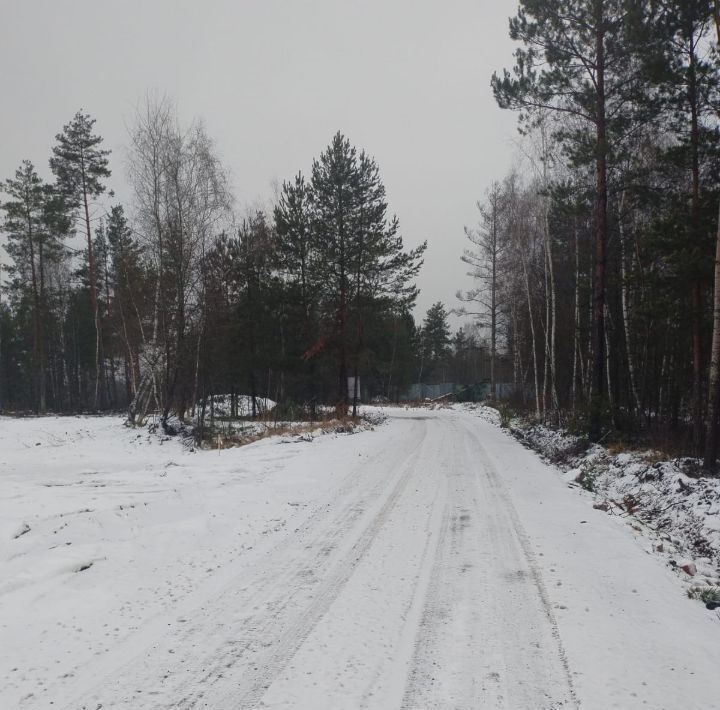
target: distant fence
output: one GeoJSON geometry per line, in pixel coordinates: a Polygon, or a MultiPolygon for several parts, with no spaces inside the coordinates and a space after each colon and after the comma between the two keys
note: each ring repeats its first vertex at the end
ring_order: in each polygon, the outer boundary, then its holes
{"type": "MultiPolygon", "coordinates": [[[[411,385],[406,391],[400,394],[399,401],[404,402],[432,400],[442,398],[451,399],[455,398],[466,401],[477,401],[489,398],[491,394],[491,387],[489,381],[470,385],[460,385],[453,383],[441,383],[433,384],[419,383],[411,385]]],[[[510,398],[516,391],[514,383],[496,383],[496,397],[501,400],[510,398]]]]}

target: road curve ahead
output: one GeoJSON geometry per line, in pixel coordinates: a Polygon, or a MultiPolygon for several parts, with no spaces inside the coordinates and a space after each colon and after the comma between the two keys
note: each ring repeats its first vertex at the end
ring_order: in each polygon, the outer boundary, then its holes
{"type": "MultiPolygon", "coordinates": [[[[333,709],[470,709],[546,710],[564,708],[717,708],[720,687],[714,659],[720,637],[718,626],[701,607],[686,600],[676,579],[642,548],[626,524],[593,510],[587,498],[567,488],[558,474],[500,430],[468,411],[390,410],[390,422],[376,431],[346,438],[349,457],[295,528],[274,532],[261,555],[237,564],[226,584],[184,612],[185,623],[159,633],[151,644],[87,687],[66,708],[238,709],[242,708],[333,709]]],[[[322,441],[300,454],[323,466],[322,441]]],[[[285,464],[291,476],[294,461],[285,464]]]]}

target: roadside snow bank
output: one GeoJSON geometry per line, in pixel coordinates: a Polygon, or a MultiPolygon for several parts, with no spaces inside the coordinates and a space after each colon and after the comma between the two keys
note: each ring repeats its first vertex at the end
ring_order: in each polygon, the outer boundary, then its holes
{"type": "Polygon", "coordinates": [[[329,417],[316,420],[222,419],[215,420],[212,424],[206,422],[201,433],[196,420],[184,421],[173,415],[163,422],[158,416],[153,416],[143,425],[149,435],[162,442],[174,439],[181,441],[187,449],[194,451],[198,444],[198,434],[202,433],[200,448],[228,448],[246,445],[270,437],[278,437],[285,441],[295,438],[306,441],[322,435],[333,434],[352,434],[371,429],[385,422],[387,417],[380,407],[362,407],[356,419],[340,419],[329,417]]]}
{"type": "MultiPolygon", "coordinates": [[[[587,490],[593,496],[593,507],[608,514],[627,518],[635,530],[647,539],[653,552],[663,557],[669,565],[677,570],[688,589],[688,594],[714,606],[715,593],[720,607],[720,591],[705,592],[704,588],[720,586],[720,480],[702,476],[700,462],[690,458],[664,460],[654,451],[612,453],[603,446],[589,444],[585,438],[543,425],[514,419],[508,429],[513,436],[561,470],[569,485],[587,490]]],[[[482,406],[475,409],[478,415],[498,425],[500,418],[496,410],[482,406]]]]}

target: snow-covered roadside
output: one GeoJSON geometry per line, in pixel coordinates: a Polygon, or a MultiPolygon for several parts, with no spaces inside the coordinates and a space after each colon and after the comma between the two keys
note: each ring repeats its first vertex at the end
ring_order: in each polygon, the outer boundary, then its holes
{"type": "MultiPolygon", "coordinates": [[[[347,418],[339,419],[334,416],[334,409],[324,407],[318,412],[319,418],[314,420],[303,419],[299,420],[275,419],[262,415],[256,419],[244,418],[219,418],[204,421],[202,437],[203,442],[201,448],[212,449],[222,449],[246,445],[267,437],[282,437],[287,441],[299,436],[304,442],[328,434],[349,434],[371,429],[385,421],[387,417],[380,408],[371,406],[362,406],[356,419],[347,418]]],[[[144,422],[140,430],[146,427],[149,433],[154,434],[161,440],[166,441],[175,438],[182,440],[188,448],[194,449],[198,432],[198,418],[182,421],[173,416],[162,424],[159,417],[154,416],[144,422]]],[[[250,417],[249,413],[242,413],[241,417],[250,417]]]]}
{"type": "MultiPolygon", "coordinates": [[[[568,485],[586,494],[597,511],[626,519],[648,549],[663,558],[667,565],[675,569],[689,596],[699,599],[712,608],[720,605],[720,479],[699,476],[700,468],[696,459],[663,460],[656,452],[630,452],[612,453],[601,445],[590,446],[580,437],[544,425],[513,419],[508,429],[513,436],[560,470],[568,485]]],[[[461,405],[494,424],[500,426],[500,415],[495,409],[483,406],[461,405]]]]}
{"type": "Polygon", "coordinates": [[[364,460],[362,436],[322,436],[321,451],[308,458],[304,453],[315,449],[314,435],[271,437],[241,448],[193,452],[179,440],[124,427],[119,417],[44,417],[20,419],[0,418],[0,695],[2,708],[45,707],[59,687],[73,684],[73,679],[126,641],[146,643],[155,629],[184,623],[181,609],[226,584],[227,569],[240,559],[245,563],[262,554],[278,533],[298,526],[327,491],[337,486],[336,472],[342,471],[348,456],[364,460]]]}
{"type": "Polygon", "coordinates": [[[175,439],[141,436],[112,419],[0,420],[0,514],[18,524],[1,543],[0,578],[20,584],[0,594],[0,708],[31,710],[52,707],[79,710],[271,707],[298,710],[348,710],[408,707],[499,707],[521,710],[594,709],[650,707],[662,710],[714,708],[720,691],[714,658],[720,628],[703,606],[686,602],[672,572],[641,550],[621,517],[599,514],[550,467],[503,430],[468,413],[437,408],[388,410],[389,425],[352,436],[325,436],[312,440],[272,438],[239,448],[191,453],[175,439]]]}

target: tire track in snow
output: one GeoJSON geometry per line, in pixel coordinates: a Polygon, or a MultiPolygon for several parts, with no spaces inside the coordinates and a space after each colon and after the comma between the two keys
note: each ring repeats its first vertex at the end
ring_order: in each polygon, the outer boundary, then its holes
{"type": "Polygon", "coordinates": [[[177,609],[171,618],[187,617],[181,631],[167,633],[108,675],[80,698],[65,707],[69,710],[121,707],[141,708],[254,707],[273,678],[279,674],[343,587],[371,543],[411,477],[426,437],[427,425],[415,426],[390,455],[384,448],[352,469],[337,490],[295,532],[284,537],[258,564],[234,577],[221,591],[192,608],[177,609]],[[379,500],[383,502],[357,539],[352,535],[379,500]],[[219,692],[229,696],[226,701],[208,699],[219,692]],[[376,472],[376,480],[362,476],[364,471],[376,472]],[[388,464],[399,473],[388,477],[388,464]],[[230,683],[236,684],[229,694],[223,690],[230,683]]]}
{"type": "MultiPolygon", "coordinates": [[[[413,451],[401,468],[401,472],[393,488],[381,507],[346,554],[338,561],[324,578],[319,589],[296,618],[291,620],[282,632],[281,641],[269,648],[265,658],[257,659],[256,674],[246,674],[240,679],[241,683],[232,691],[213,701],[213,707],[253,708],[257,706],[273,680],[280,674],[339,594],[357,566],[367,552],[412,478],[418,459],[422,456],[422,446],[413,451]]],[[[250,628],[250,635],[258,639],[266,638],[269,628],[276,625],[276,618],[262,620],[260,624],[250,628]]]]}
{"type": "Polygon", "coordinates": [[[449,499],[446,499],[442,517],[440,531],[434,553],[434,558],[431,562],[431,570],[429,583],[425,591],[425,599],[414,643],[412,656],[401,704],[401,709],[416,707],[413,700],[416,688],[420,682],[419,675],[422,671],[417,660],[421,651],[421,644],[427,641],[426,635],[422,632],[428,627],[428,620],[438,616],[438,608],[442,578],[441,569],[443,564],[441,551],[445,546],[448,533],[451,523],[451,514],[452,510],[449,499]]]}
{"type": "Polygon", "coordinates": [[[416,636],[414,656],[402,703],[402,709],[437,707],[472,708],[481,707],[551,709],[578,705],[565,654],[544,586],[530,547],[512,503],[489,462],[475,432],[470,427],[458,426],[459,418],[451,416],[436,422],[451,429],[445,440],[455,442],[452,452],[452,469],[448,476],[448,502],[422,619],[416,636]]]}
{"type": "Polygon", "coordinates": [[[476,431],[466,425],[475,442],[483,465],[484,471],[494,494],[501,502],[510,519],[515,536],[522,550],[553,636],[568,687],[571,700],[575,708],[580,708],[580,702],[575,689],[565,648],[559,630],[557,622],[545,583],[531,543],[510,496],[502,482],[496,467],[490,459],[476,431]]]}

